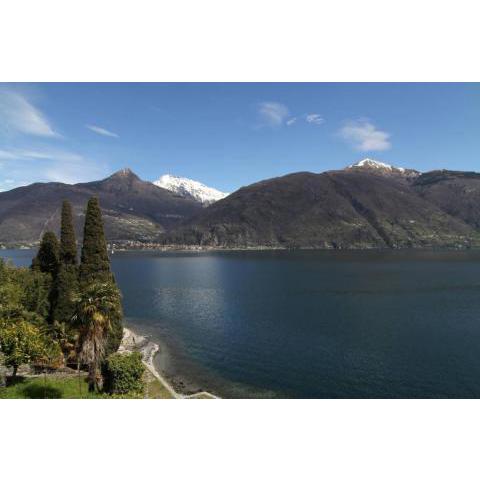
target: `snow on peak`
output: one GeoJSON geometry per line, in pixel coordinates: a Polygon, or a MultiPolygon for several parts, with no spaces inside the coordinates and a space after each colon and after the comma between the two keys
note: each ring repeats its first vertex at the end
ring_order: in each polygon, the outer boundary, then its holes
{"type": "Polygon", "coordinates": [[[406,169],[399,167],[395,167],[391,165],[369,158],[365,158],[352,165],[346,168],[354,168],[363,167],[377,169],[381,170],[396,171],[404,172],[406,169]]]}
{"type": "Polygon", "coordinates": [[[115,172],[112,176],[129,176],[134,175],[131,169],[127,167],[125,167],[115,172]]]}
{"type": "Polygon", "coordinates": [[[396,173],[407,174],[405,175],[412,176],[419,173],[414,170],[410,170],[400,167],[396,167],[370,158],[365,158],[359,161],[358,162],[347,167],[347,169],[360,168],[365,168],[380,171],[378,172],[396,173]]]}
{"type": "Polygon", "coordinates": [[[205,206],[209,205],[227,196],[229,194],[207,186],[197,181],[168,174],[164,174],[156,181],[152,182],[159,187],[164,188],[184,197],[190,197],[201,203],[205,206]]]}

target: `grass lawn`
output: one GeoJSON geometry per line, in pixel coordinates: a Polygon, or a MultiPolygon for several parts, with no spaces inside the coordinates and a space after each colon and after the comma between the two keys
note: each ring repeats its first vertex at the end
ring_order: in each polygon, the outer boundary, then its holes
{"type": "Polygon", "coordinates": [[[82,375],[81,377],[74,376],[62,377],[47,375],[45,379],[43,376],[35,377],[20,377],[13,383],[4,388],[0,388],[0,398],[21,399],[41,399],[45,398],[54,399],[63,398],[68,399],[91,398],[106,398],[109,396],[102,394],[89,393],[86,376],[82,375]]]}
{"type": "MultiPolygon", "coordinates": [[[[64,376],[66,377],[52,375],[33,377],[18,377],[16,381],[4,388],[0,388],[0,399],[42,399],[46,398],[51,399],[108,399],[112,397],[107,394],[98,394],[88,392],[87,376],[83,374],[79,377],[74,375],[64,376]]],[[[152,374],[144,376],[146,397],[159,399],[168,398],[172,398],[170,394],[163,386],[152,374]]],[[[115,396],[114,398],[140,398],[137,396],[115,396]]]]}

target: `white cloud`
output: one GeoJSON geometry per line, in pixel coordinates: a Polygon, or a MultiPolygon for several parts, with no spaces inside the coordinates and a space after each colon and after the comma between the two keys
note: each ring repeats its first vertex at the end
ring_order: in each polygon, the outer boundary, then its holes
{"type": "Polygon", "coordinates": [[[83,156],[66,150],[60,149],[31,150],[27,149],[12,149],[10,150],[0,150],[0,159],[7,160],[51,160],[67,162],[80,162],[86,160],[83,156]]]}
{"type": "Polygon", "coordinates": [[[325,121],[320,114],[314,113],[310,113],[312,114],[307,114],[305,115],[305,119],[307,123],[311,123],[316,125],[320,125],[324,123],[325,121]]]}
{"type": "Polygon", "coordinates": [[[17,156],[13,153],[9,151],[5,150],[0,150],[0,160],[13,160],[17,158],[17,156]]]}
{"type": "Polygon", "coordinates": [[[304,121],[311,124],[320,125],[326,121],[324,119],[320,114],[316,113],[303,114],[299,116],[291,116],[288,107],[282,103],[274,102],[263,102],[258,104],[258,114],[260,121],[257,127],[265,127],[278,128],[284,126],[291,126],[295,124],[299,121],[304,121]]]}
{"type": "Polygon", "coordinates": [[[117,138],[119,137],[117,134],[106,129],[98,126],[92,125],[86,125],[86,128],[100,135],[117,138]]]}
{"type": "Polygon", "coordinates": [[[19,132],[25,134],[46,137],[61,137],[52,127],[45,116],[36,108],[21,94],[4,88],[0,88],[0,123],[3,129],[9,132],[19,132]]]}
{"type": "Polygon", "coordinates": [[[367,119],[358,119],[360,120],[349,121],[339,130],[339,136],[352,145],[356,150],[363,151],[383,151],[392,148],[389,139],[391,135],[389,133],[379,130],[367,119]]]}
{"type": "Polygon", "coordinates": [[[263,102],[258,105],[258,113],[261,122],[260,126],[266,126],[274,128],[282,126],[289,115],[289,111],[287,107],[281,103],[275,102],[263,102]]]}
{"type": "Polygon", "coordinates": [[[9,182],[4,181],[0,188],[12,188],[38,181],[51,181],[67,183],[71,184],[100,179],[108,173],[108,169],[106,165],[99,163],[74,152],[62,149],[12,149],[10,150],[0,150],[0,159],[4,161],[0,166],[0,174],[3,169],[9,176],[9,182]]]}

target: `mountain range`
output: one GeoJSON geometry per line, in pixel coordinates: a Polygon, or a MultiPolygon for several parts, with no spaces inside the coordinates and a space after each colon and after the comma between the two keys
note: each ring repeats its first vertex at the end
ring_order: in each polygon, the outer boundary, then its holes
{"type": "Polygon", "coordinates": [[[367,158],[344,169],[320,173],[300,172],[266,180],[244,187],[228,195],[194,181],[168,175],[153,183],[142,180],[129,169],[124,169],[103,180],[73,185],[58,183],[38,183],[0,193],[0,243],[35,242],[47,228],[58,232],[61,200],[66,199],[72,201],[78,229],[82,225],[85,205],[89,196],[98,195],[103,210],[107,238],[118,242],[129,241],[167,245],[239,248],[420,248],[433,247],[466,248],[480,246],[480,173],[440,170],[423,173],[390,165],[367,158]]]}
{"type": "Polygon", "coordinates": [[[263,181],[244,187],[196,214],[168,233],[165,238],[165,243],[236,247],[311,248],[411,248],[434,247],[466,248],[480,245],[480,174],[471,172],[435,171],[424,173],[396,167],[367,158],[342,170],[319,173],[301,172],[263,181]]]}
{"type": "Polygon", "coordinates": [[[203,207],[200,203],[142,180],[129,169],[123,169],[103,180],[72,185],[54,182],[50,183],[37,183],[0,193],[0,242],[6,243],[19,242],[37,242],[45,230],[59,231],[61,203],[65,198],[72,203],[78,237],[82,236],[81,228],[86,204],[90,196],[98,196],[102,208],[107,239],[120,241],[134,240],[142,242],[150,242],[158,239],[160,234],[171,228],[182,219],[190,217],[203,207]]]}

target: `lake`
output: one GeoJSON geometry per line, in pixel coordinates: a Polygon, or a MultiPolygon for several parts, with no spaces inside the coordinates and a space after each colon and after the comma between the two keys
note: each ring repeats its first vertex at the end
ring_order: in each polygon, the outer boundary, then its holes
{"type": "MultiPolygon", "coordinates": [[[[204,388],[226,397],[355,398],[411,398],[480,397],[480,251],[365,251],[285,252],[211,252],[197,253],[119,252],[112,256],[112,266],[124,297],[124,307],[127,324],[159,341],[164,348],[156,360],[158,367],[168,376],[192,388],[204,388]]],[[[2,250],[0,256],[10,257],[18,265],[29,265],[34,252],[26,250],[2,250]]]]}

